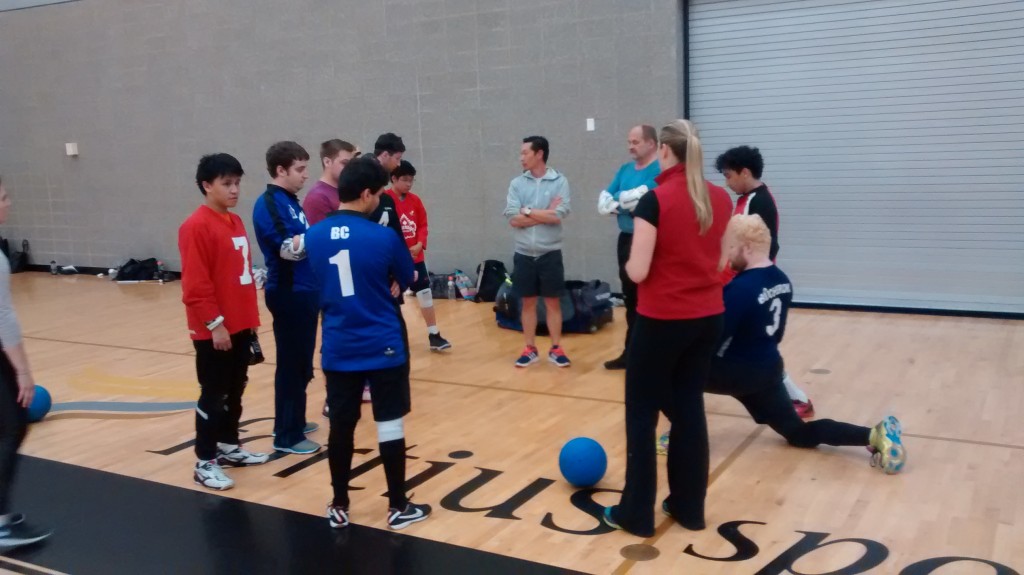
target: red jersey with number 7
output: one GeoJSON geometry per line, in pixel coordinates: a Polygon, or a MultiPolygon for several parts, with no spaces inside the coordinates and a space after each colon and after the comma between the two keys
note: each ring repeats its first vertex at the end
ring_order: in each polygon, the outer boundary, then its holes
{"type": "Polygon", "coordinates": [[[188,326],[192,340],[210,340],[212,335],[206,324],[222,316],[228,333],[233,334],[260,326],[256,289],[252,273],[249,243],[246,230],[240,217],[233,213],[221,214],[203,204],[180,226],[178,242],[182,268],[182,300],[185,305],[188,326]]]}

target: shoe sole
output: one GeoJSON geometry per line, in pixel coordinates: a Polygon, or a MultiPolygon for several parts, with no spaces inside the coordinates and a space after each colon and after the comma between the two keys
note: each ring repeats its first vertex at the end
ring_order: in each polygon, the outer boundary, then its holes
{"type": "Polygon", "coordinates": [[[206,484],[198,478],[194,477],[194,481],[196,484],[208,489],[219,491],[225,491],[230,489],[234,487],[234,484],[230,484],[221,487],[208,485],[206,484]]]}
{"type": "Polygon", "coordinates": [[[429,518],[430,514],[425,515],[414,519],[408,520],[402,523],[395,525],[389,524],[390,529],[395,530],[401,530],[415,523],[421,522],[429,518]]]}
{"type": "Polygon", "coordinates": [[[569,367],[571,366],[571,362],[564,363],[560,363],[556,360],[552,358],[548,357],[549,361],[550,362],[558,367],[562,368],[569,367]]]}
{"type": "Polygon", "coordinates": [[[298,450],[291,448],[282,448],[274,446],[273,449],[278,452],[294,454],[303,455],[307,454],[311,454],[319,452],[323,448],[321,446],[313,450],[298,450]]]}
{"type": "Polygon", "coordinates": [[[266,461],[262,461],[249,463],[247,462],[234,462],[230,460],[218,458],[217,463],[223,467],[227,467],[238,468],[261,465],[269,462],[269,456],[266,461]]]}
{"type": "Polygon", "coordinates": [[[521,363],[517,361],[514,365],[518,368],[524,368],[539,362],[540,361],[539,357],[538,357],[531,359],[529,362],[525,363],[521,363]]]}
{"type": "Polygon", "coordinates": [[[450,344],[443,344],[445,345],[437,346],[430,346],[430,350],[435,352],[442,351],[449,349],[452,347],[450,344]]]}
{"type": "Polygon", "coordinates": [[[48,533],[34,537],[17,539],[0,539],[0,547],[6,550],[10,550],[14,548],[30,545],[44,540],[51,536],[53,532],[48,532],[48,533]]]}

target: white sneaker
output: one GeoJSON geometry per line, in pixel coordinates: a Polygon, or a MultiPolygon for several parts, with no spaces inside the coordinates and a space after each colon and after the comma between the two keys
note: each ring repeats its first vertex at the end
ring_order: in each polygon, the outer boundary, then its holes
{"type": "Polygon", "coordinates": [[[223,469],[214,461],[200,461],[196,463],[194,470],[194,481],[198,484],[210,489],[219,490],[226,490],[234,487],[234,481],[224,473],[223,469]]]}
{"type": "Polygon", "coordinates": [[[252,453],[236,445],[218,443],[217,448],[217,463],[222,466],[241,467],[263,464],[269,462],[269,455],[265,453],[252,453]]]}

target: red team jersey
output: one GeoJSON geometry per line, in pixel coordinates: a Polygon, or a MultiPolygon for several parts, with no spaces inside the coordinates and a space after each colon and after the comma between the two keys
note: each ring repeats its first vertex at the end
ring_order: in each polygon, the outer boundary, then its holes
{"type": "Polygon", "coordinates": [[[250,246],[245,228],[239,216],[233,213],[220,214],[203,204],[179,227],[179,249],[182,267],[182,289],[190,337],[194,340],[210,340],[212,335],[206,324],[220,316],[224,317],[224,325],[230,334],[258,327],[260,323],[250,257],[250,246]]]}
{"type": "Polygon", "coordinates": [[[409,248],[418,243],[422,243],[422,250],[414,259],[414,263],[424,262],[427,246],[428,226],[426,210],[420,198],[415,194],[410,192],[406,195],[404,200],[400,198],[398,193],[389,187],[385,192],[394,200],[404,238],[409,248]]]}

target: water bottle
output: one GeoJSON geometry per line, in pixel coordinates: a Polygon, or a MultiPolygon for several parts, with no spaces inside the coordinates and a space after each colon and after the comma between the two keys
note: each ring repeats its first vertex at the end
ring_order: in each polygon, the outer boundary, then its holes
{"type": "Polygon", "coordinates": [[[448,276],[448,280],[447,297],[450,300],[456,300],[456,292],[455,287],[454,280],[453,276],[448,276]]]}
{"type": "Polygon", "coordinates": [[[59,267],[57,263],[55,261],[51,260],[50,265],[50,271],[52,275],[58,275],[59,273],[59,267]]]}
{"type": "Polygon", "coordinates": [[[154,275],[154,279],[159,280],[163,280],[165,268],[163,262],[158,260],[156,263],[157,265],[157,270],[154,275]]]}

